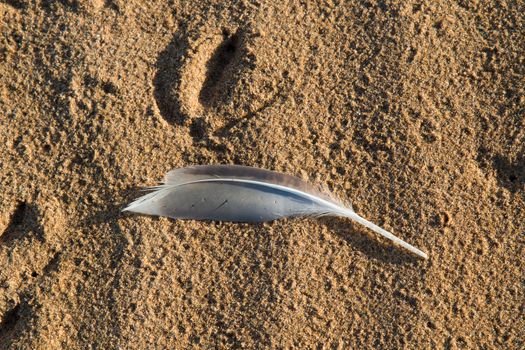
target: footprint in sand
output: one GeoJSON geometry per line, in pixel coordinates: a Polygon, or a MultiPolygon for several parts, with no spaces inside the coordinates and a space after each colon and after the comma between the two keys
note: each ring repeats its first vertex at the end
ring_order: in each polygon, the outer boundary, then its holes
{"type": "Polygon", "coordinates": [[[34,306],[29,302],[30,296],[44,277],[56,270],[59,263],[62,243],[65,239],[64,230],[66,221],[57,200],[46,202],[38,198],[35,202],[18,201],[8,211],[0,216],[0,287],[3,291],[0,301],[0,345],[9,347],[24,331],[29,320],[34,319],[35,313],[34,306]]]}
{"type": "Polygon", "coordinates": [[[274,86],[275,77],[269,77],[263,72],[258,71],[254,47],[258,45],[259,35],[254,29],[246,28],[233,30],[224,28],[213,30],[205,29],[211,26],[205,25],[198,31],[177,33],[172,41],[159,56],[157,63],[158,70],[154,80],[156,103],[163,117],[172,124],[189,127],[189,134],[194,138],[200,138],[231,128],[242,120],[252,117],[275,103],[282,91],[274,86]]]}
{"type": "Polygon", "coordinates": [[[480,168],[487,172],[492,172],[500,186],[514,193],[522,191],[525,186],[525,155],[525,149],[515,154],[502,154],[486,148],[480,148],[478,151],[477,161],[480,168]]]}

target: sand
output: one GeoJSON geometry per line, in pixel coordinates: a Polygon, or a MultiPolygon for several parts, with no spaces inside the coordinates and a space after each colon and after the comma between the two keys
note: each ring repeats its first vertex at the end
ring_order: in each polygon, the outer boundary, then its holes
{"type": "Polygon", "coordinates": [[[165,1],[77,0],[47,1],[1,0],[0,13],[0,348],[39,349],[267,348],[272,349],[523,349],[525,344],[525,7],[524,1],[287,1],[165,1]],[[194,164],[243,164],[285,172],[326,186],[338,196],[352,201],[355,211],[430,254],[428,261],[420,260],[357,224],[341,219],[288,219],[257,225],[214,222],[179,221],[120,213],[123,206],[141,194],[140,188],[157,184],[169,169],[194,164]]]}

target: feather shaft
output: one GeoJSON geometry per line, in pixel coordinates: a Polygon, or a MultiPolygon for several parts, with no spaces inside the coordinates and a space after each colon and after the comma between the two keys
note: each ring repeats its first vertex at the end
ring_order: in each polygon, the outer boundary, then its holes
{"type": "Polygon", "coordinates": [[[345,216],[346,216],[379,234],[388,239],[410,251],[415,254],[425,259],[428,259],[428,255],[419,249],[404,241],[399,238],[391,233],[369,221],[359,215],[353,211],[349,211],[345,211],[345,216]]]}

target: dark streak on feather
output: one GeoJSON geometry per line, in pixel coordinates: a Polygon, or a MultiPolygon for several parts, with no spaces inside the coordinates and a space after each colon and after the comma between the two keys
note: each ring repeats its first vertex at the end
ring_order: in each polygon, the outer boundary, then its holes
{"type": "Polygon", "coordinates": [[[219,205],[219,206],[214,209],[214,211],[218,210],[219,209],[223,206],[229,201],[227,200],[226,200],[219,205]]]}

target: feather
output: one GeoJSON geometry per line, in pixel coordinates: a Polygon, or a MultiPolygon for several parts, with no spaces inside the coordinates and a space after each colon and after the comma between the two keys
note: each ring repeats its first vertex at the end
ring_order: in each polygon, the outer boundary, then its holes
{"type": "Polygon", "coordinates": [[[418,249],[355,213],[351,206],[347,206],[326,191],[321,190],[294,176],[257,168],[234,165],[207,165],[174,169],[166,174],[162,185],[149,188],[153,191],[137,199],[122,210],[149,215],[164,216],[176,219],[213,220],[239,222],[259,222],[270,221],[285,217],[315,217],[328,216],[347,217],[365,226],[423,258],[427,259],[427,254],[418,249]]]}

